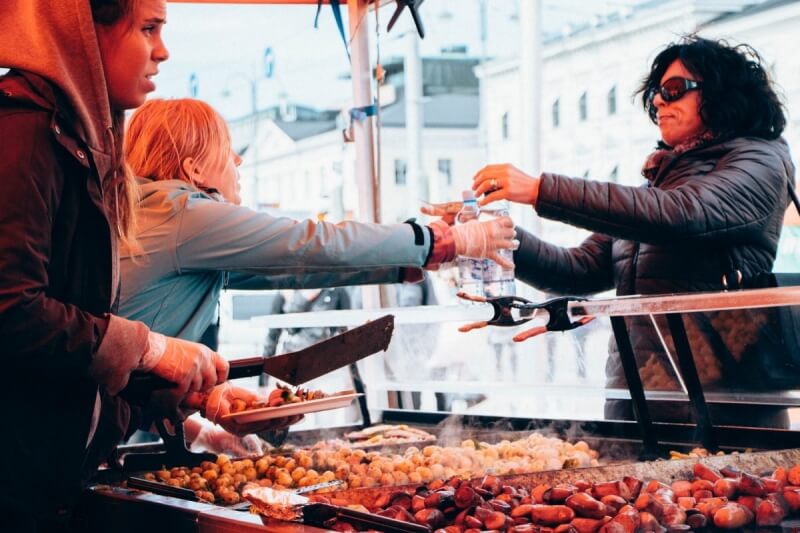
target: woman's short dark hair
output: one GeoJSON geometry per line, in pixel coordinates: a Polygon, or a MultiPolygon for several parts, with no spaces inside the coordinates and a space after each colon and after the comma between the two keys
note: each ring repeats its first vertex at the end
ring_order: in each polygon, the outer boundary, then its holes
{"type": "Polygon", "coordinates": [[[724,41],[710,40],[691,35],[684,37],[677,43],[672,43],[657,55],[653,62],[649,73],[637,91],[642,93],[643,106],[653,122],[657,124],[657,110],[650,97],[659,87],[664,73],[674,61],[679,60],[696,79],[702,82],[700,114],[703,122],[714,134],[727,137],[734,136],[753,136],[770,139],[779,137],[787,124],[783,106],[773,87],[760,55],[749,45],[743,44],[733,47],[724,41]]]}

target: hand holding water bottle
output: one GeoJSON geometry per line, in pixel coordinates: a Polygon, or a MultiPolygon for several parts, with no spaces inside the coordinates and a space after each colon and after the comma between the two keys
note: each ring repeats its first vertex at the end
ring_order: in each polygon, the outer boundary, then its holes
{"type": "Polygon", "coordinates": [[[457,257],[478,258],[488,258],[508,268],[514,268],[513,259],[510,263],[507,257],[503,257],[502,252],[514,250],[520,245],[515,238],[514,224],[511,218],[506,216],[486,221],[471,220],[465,223],[451,228],[453,235],[457,257]]]}
{"type": "MultiPolygon", "coordinates": [[[[515,279],[515,269],[513,253],[512,249],[499,249],[496,253],[497,258],[493,257],[485,262],[483,276],[484,294],[489,297],[511,296],[516,294],[515,279]]],[[[510,209],[507,201],[502,199],[485,205],[482,209],[479,220],[502,220],[509,217],[510,209]]]]}

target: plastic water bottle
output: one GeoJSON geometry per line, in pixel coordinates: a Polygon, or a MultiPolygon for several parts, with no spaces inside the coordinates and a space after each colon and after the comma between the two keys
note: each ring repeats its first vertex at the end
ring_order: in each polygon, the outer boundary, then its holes
{"type": "MultiPolygon", "coordinates": [[[[515,271],[514,267],[508,268],[504,267],[492,260],[486,259],[484,265],[483,282],[485,297],[511,296],[515,294],[515,271]]],[[[507,216],[510,214],[509,204],[507,200],[500,200],[484,206],[480,213],[480,219],[485,220],[507,216]]],[[[498,250],[497,254],[513,265],[513,250],[498,250]]]]}
{"type": "MultiPolygon", "coordinates": [[[[483,282],[484,278],[485,260],[461,256],[457,256],[456,261],[458,270],[460,289],[463,291],[473,295],[484,296],[484,289],[483,282]]],[[[459,225],[474,220],[478,220],[480,212],[477,203],[476,199],[472,190],[466,190],[462,192],[463,204],[462,208],[456,216],[455,222],[459,225]]],[[[465,300],[459,300],[462,302],[468,302],[465,300]]]]}

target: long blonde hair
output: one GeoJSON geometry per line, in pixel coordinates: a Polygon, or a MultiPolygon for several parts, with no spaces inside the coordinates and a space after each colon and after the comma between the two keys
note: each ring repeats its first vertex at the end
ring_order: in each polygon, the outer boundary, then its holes
{"type": "Polygon", "coordinates": [[[153,99],[148,101],[131,115],[126,130],[124,146],[125,159],[136,176],[153,180],[181,180],[197,185],[182,169],[182,162],[189,157],[194,158],[202,165],[220,169],[226,162],[231,150],[231,140],[227,125],[222,117],[208,104],[200,100],[186,98],[182,99],[153,99]]]}

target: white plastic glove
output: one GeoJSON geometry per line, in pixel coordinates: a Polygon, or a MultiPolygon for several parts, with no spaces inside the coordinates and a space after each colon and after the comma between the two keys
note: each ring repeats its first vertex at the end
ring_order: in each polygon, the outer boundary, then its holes
{"type": "Polygon", "coordinates": [[[456,256],[479,258],[488,258],[507,268],[511,268],[515,266],[497,254],[497,250],[504,249],[516,250],[520,244],[515,238],[514,223],[510,217],[500,217],[492,220],[479,222],[474,220],[462,225],[454,226],[450,228],[454,239],[456,256]]]}
{"type": "Polygon", "coordinates": [[[224,382],[227,378],[229,366],[227,361],[221,356],[204,345],[165,336],[151,331],[149,335],[149,351],[143,356],[140,369],[151,372],[178,385],[172,390],[175,395],[181,397],[190,392],[211,390],[217,383],[224,382]]]}
{"type": "Polygon", "coordinates": [[[261,455],[265,452],[264,443],[255,435],[247,435],[240,437],[227,432],[223,428],[190,416],[184,423],[184,429],[187,441],[191,443],[191,450],[196,452],[205,451],[217,454],[223,453],[238,457],[261,455]]]}

